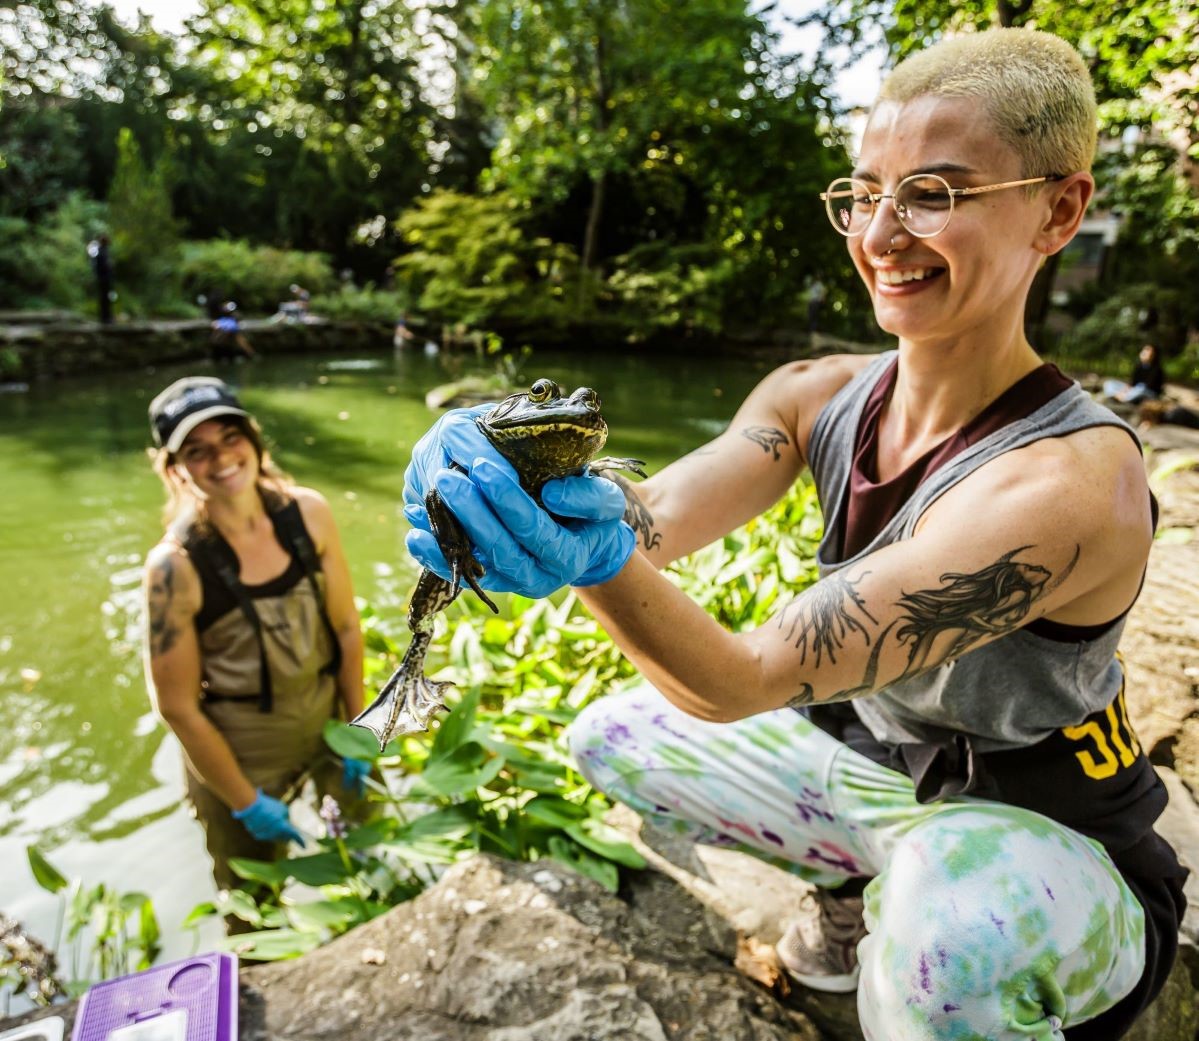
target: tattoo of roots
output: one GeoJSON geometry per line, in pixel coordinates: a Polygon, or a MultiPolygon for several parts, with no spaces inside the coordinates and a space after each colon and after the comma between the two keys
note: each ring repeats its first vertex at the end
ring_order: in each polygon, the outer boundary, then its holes
{"type": "MultiPolygon", "coordinates": [[[[974,573],[948,572],[940,576],[938,587],[902,594],[896,604],[901,613],[873,639],[862,618],[877,625],[855,588],[870,572],[864,572],[852,580],[835,574],[817,583],[810,591],[786,606],[779,616],[780,629],[791,620],[785,638],[799,649],[801,666],[812,653],[817,668],[826,654],[831,664],[854,633],[860,634],[865,646],[871,648],[860,685],[842,690],[823,700],[839,701],[875,691],[880,653],[889,634],[907,651],[906,663],[899,675],[888,681],[888,685],[910,679],[962,655],[980,640],[1014,631],[1025,623],[1035,604],[1065,581],[1079,560],[1080,548],[1076,545],[1073,556],[1057,576],[1043,566],[1013,559],[1032,546],[1020,546],[974,573]]],[[[795,707],[815,702],[813,687],[806,683],[789,704],[795,707]]]]}

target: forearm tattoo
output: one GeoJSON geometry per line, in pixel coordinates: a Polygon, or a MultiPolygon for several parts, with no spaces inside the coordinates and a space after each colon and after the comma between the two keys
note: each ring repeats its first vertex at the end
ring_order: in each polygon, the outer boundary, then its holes
{"type": "Polygon", "coordinates": [[[626,507],[623,518],[633,530],[644,549],[651,550],[660,547],[662,534],[653,530],[654,520],[653,516],[637,494],[634,485],[626,479],[616,474],[605,475],[620,487],[626,499],[626,507]]]}
{"type": "Polygon", "coordinates": [[[867,648],[871,642],[869,633],[857,615],[861,615],[877,625],[877,620],[870,614],[856,590],[856,585],[870,572],[865,572],[855,580],[833,575],[817,583],[808,593],[787,605],[779,615],[779,628],[783,627],[794,607],[794,613],[785,637],[789,642],[793,640],[800,653],[800,663],[806,665],[810,651],[814,656],[814,665],[819,668],[823,656],[827,655],[830,663],[836,664],[836,652],[842,648],[851,634],[860,634],[867,648]]]}
{"type": "Polygon", "coordinates": [[[174,593],[174,563],[166,557],[162,562],[153,566],[149,573],[147,593],[147,623],[150,655],[154,657],[167,653],[174,645],[180,633],[171,620],[171,610],[174,593]]]}
{"type": "MultiPolygon", "coordinates": [[[[879,662],[885,642],[891,636],[907,655],[901,673],[885,682],[887,686],[911,679],[963,655],[982,639],[1004,635],[1023,626],[1037,603],[1067,580],[1081,555],[1077,544],[1071,560],[1056,574],[1041,565],[1013,559],[1032,546],[1021,546],[1001,556],[997,561],[974,572],[946,572],[939,577],[939,586],[901,594],[895,605],[901,613],[874,636],[861,617],[877,625],[855,588],[869,572],[863,572],[853,579],[834,575],[824,579],[801,597],[786,606],[779,616],[780,630],[791,619],[785,638],[800,650],[800,665],[807,664],[809,652],[814,654],[814,666],[818,668],[824,655],[835,665],[837,653],[855,633],[869,649],[860,684],[843,689],[819,701],[842,701],[877,691],[879,662]]],[[[787,705],[798,707],[816,702],[811,684],[805,683],[787,705]]]]}
{"type": "Polygon", "coordinates": [[[785,433],[777,428],[765,426],[749,426],[740,431],[742,436],[756,443],[767,453],[773,453],[773,459],[777,461],[781,458],[778,445],[790,445],[789,439],[785,433]]]}

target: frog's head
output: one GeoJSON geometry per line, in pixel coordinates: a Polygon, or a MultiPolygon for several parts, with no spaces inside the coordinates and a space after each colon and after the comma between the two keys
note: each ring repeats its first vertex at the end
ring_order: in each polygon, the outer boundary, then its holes
{"type": "Polygon", "coordinates": [[[538,489],[547,480],[577,472],[598,453],[606,441],[607,425],[601,415],[599,398],[591,388],[580,387],[567,397],[554,381],[542,378],[535,381],[528,391],[511,395],[476,420],[480,429],[501,454],[510,461],[527,489],[538,489]]]}

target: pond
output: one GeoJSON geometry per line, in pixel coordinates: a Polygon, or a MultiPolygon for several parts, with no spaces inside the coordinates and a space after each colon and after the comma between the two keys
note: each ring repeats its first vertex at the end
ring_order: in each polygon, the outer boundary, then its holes
{"type": "MultiPolygon", "coordinates": [[[[36,887],[24,851],[35,842],[65,875],[151,895],[165,934],[165,958],[184,956],[216,939],[212,923],[198,937],[179,928],[189,910],[213,894],[201,832],[183,807],[180,749],[150,711],[142,676],[139,583],[143,555],[160,535],[161,488],[148,463],[147,402],[172,379],[204,369],[193,365],[39,385],[24,393],[0,393],[0,829],[0,886],[5,910],[48,943],[55,933],[59,900],[36,887]]],[[[494,363],[470,357],[408,353],[271,359],[219,372],[235,386],[277,446],[276,460],[301,483],[314,485],[329,498],[344,537],[356,593],[399,619],[416,572],[403,546],[407,525],[398,508],[410,447],[437,416],[423,404],[426,391],[452,377],[494,369],[494,363]]],[[[524,364],[525,377],[548,376],[567,386],[589,385],[599,390],[610,426],[609,452],[645,459],[652,471],[722,431],[743,396],[772,366],[766,361],[539,352],[524,364]]]]}

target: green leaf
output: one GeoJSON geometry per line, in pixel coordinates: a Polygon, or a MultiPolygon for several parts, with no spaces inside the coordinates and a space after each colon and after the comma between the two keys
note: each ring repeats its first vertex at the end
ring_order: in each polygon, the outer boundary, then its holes
{"type": "Polygon", "coordinates": [[[240,878],[250,881],[260,882],[272,886],[281,886],[287,882],[288,873],[280,862],[268,862],[246,858],[235,857],[229,859],[230,869],[240,878]]]}
{"type": "Polygon", "coordinates": [[[279,929],[229,936],[218,942],[218,948],[235,951],[242,960],[275,961],[296,958],[317,948],[321,942],[321,937],[314,932],[286,929],[279,929]]]}
{"type": "Polygon", "coordinates": [[[297,930],[322,932],[328,929],[339,933],[358,919],[359,913],[353,902],[346,900],[325,900],[296,904],[286,908],[287,918],[297,930]]]}
{"type": "Polygon", "coordinates": [[[231,915],[256,926],[260,925],[262,921],[262,915],[256,903],[249,893],[239,889],[230,889],[218,895],[217,905],[219,912],[223,915],[231,915]]]}
{"type": "Polygon", "coordinates": [[[290,877],[303,884],[316,887],[344,882],[353,872],[347,871],[339,855],[335,852],[326,852],[303,857],[294,858],[279,862],[290,877]]]}
{"type": "Polygon", "coordinates": [[[430,755],[430,761],[447,757],[468,741],[473,729],[480,697],[480,690],[475,688],[464,695],[451,712],[443,719],[435,734],[430,755]]]}
{"type": "Polygon", "coordinates": [[[219,911],[214,903],[209,900],[195,905],[182,922],[182,928],[193,928],[202,921],[219,915],[219,911]]]}
{"type": "Polygon", "coordinates": [[[569,824],[564,829],[569,835],[582,845],[601,856],[631,868],[641,869],[646,867],[646,861],[632,846],[622,834],[602,821],[595,818],[589,818],[576,824],[569,824]]]}
{"type": "Polygon", "coordinates": [[[324,726],[323,735],[325,742],[332,751],[343,758],[353,758],[372,762],[380,756],[379,744],[373,733],[361,727],[354,727],[339,720],[328,720],[324,726]]]}
{"type": "Polygon", "coordinates": [[[463,804],[443,808],[423,815],[402,826],[397,832],[395,837],[396,841],[410,841],[423,838],[438,837],[465,837],[475,828],[478,816],[478,804],[463,804]]]}
{"type": "Polygon", "coordinates": [[[551,857],[585,876],[594,880],[613,893],[617,892],[619,884],[619,875],[616,866],[609,861],[600,859],[575,843],[559,835],[550,836],[548,844],[551,857]]]}
{"type": "Polygon", "coordinates": [[[452,753],[427,765],[412,787],[411,794],[415,796],[439,795],[448,797],[464,794],[489,783],[504,767],[504,759],[499,756],[490,756],[479,742],[470,741],[455,749],[452,753]]]}
{"type": "Polygon", "coordinates": [[[563,799],[544,795],[539,795],[524,805],[522,809],[524,814],[536,820],[562,828],[566,828],[581,821],[589,816],[586,808],[563,799]]]}
{"type": "Polygon", "coordinates": [[[56,869],[49,862],[35,846],[31,845],[27,849],[27,854],[31,870],[35,880],[40,887],[52,894],[60,891],[69,885],[68,880],[56,869]]]}

